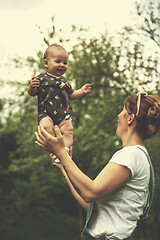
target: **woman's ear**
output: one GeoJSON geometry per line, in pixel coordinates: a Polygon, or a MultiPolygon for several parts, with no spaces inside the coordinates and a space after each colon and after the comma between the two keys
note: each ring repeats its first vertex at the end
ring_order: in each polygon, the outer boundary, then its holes
{"type": "Polygon", "coordinates": [[[129,115],[128,126],[132,125],[135,119],[135,114],[131,114],[129,115]]]}

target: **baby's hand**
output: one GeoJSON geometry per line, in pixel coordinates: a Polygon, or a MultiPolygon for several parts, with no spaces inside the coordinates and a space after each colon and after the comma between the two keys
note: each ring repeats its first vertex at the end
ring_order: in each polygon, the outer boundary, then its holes
{"type": "Polygon", "coordinates": [[[31,88],[35,88],[39,86],[40,86],[40,82],[38,78],[39,77],[32,77],[31,82],[30,80],[30,84],[31,88]]]}
{"type": "Polygon", "coordinates": [[[82,88],[83,93],[86,94],[90,93],[91,91],[91,84],[85,84],[82,88]]]}

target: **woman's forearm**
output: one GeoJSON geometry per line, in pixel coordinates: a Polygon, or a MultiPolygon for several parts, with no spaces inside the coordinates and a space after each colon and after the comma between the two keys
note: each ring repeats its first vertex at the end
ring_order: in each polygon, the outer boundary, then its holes
{"type": "Polygon", "coordinates": [[[87,211],[88,207],[88,202],[87,204],[84,200],[76,190],[73,185],[68,176],[64,168],[62,168],[61,171],[63,175],[64,176],[67,183],[72,193],[72,194],[79,204],[87,211]]]}
{"type": "Polygon", "coordinates": [[[72,183],[73,181],[74,186],[80,190],[82,198],[83,198],[85,202],[90,202],[90,200],[95,193],[94,191],[95,191],[94,185],[94,181],[92,180],[81,171],[72,160],[66,153],[67,152],[65,152],[61,154],[57,157],[59,158],[67,173],[71,181],[72,183]]]}
{"type": "Polygon", "coordinates": [[[108,196],[114,192],[131,179],[131,172],[127,167],[114,163],[108,163],[97,176],[94,180],[91,179],[80,170],[72,160],[66,153],[62,151],[62,156],[60,153],[59,158],[62,164],[65,168],[66,172],[74,186],[80,190],[82,198],[83,198],[85,202],[90,203],[88,202],[93,202],[108,196]]]}

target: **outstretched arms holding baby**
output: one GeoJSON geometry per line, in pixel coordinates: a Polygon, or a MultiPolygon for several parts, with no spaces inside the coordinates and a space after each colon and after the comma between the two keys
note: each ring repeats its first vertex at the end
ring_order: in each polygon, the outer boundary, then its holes
{"type": "Polygon", "coordinates": [[[38,126],[38,132],[36,132],[36,137],[37,139],[36,144],[50,152],[55,154],[58,158],[66,171],[69,178],[75,187],[78,188],[81,194],[82,198],[86,203],[93,202],[108,196],[121,187],[121,186],[131,179],[131,171],[124,166],[114,163],[108,163],[97,176],[94,180],[91,179],[81,171],[70,157],[66,152],[62,136],[58,127],[59,126],[54,126],[55,137],[46,132],[42,126],[38,126]]]}

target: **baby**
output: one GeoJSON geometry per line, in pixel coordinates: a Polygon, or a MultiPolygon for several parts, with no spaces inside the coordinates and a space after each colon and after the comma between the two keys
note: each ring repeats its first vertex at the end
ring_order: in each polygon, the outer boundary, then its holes
{"type": "Polygon", "coordinates": [[[68,55],[65,49],[61,46],[57,44],[52,44],[45,50],[43,62],[46,69],[46,74],[41,74],[36,77],[32,77],[30,84],[28,88],[28,92],[30,96],[36,96],[37,94],[38,100],[38,123],[42,125],[51,135],[54,135],[53,128],[54,130],[54,125],[58,125],[63,136],[64,142],[68,152],[73,143],[73,128],[71,120],[72,107],[71,106],[69,100],[72,100],[80,98],[87,94],[91,91],[91,84],[86,84],[81,88],[77,90],[73,90],[66,78],[62,76],[67,70],[68,55]]]}

